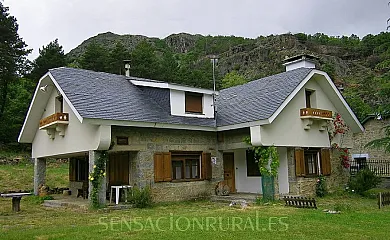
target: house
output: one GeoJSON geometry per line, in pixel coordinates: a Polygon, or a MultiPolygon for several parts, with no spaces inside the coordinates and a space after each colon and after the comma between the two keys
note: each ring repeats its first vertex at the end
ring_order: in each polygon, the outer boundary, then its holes
{"type": "Polygon", "coordinates": [[[390,120],[389,115],[385,115],[381,116],[374,114],[370,114],[361,122],[366,131],[359,133],[353,133],[353,146],[350,152],[352,158],[350,170],[351,170],[351,174],[357,173],[361,168],[367,167],[374,171],[375,173],[383,178],[382,185],[390,188],[390,155],[382,149],[372,148],[366,148],[366,144],[376,139],[385,138],[385,126],[390,125],[390,120]]]}
{"type": "MultiPolygon", "coordinates": [[[[316,69],[311,56],[303,55],[286,60],[286,72],[267,77],[217,92],[159,81],[132,77],[127,72],[126,76],[63,67],[52,69],[40,79],[19,137],[19,142],[32,143],[32,156],[35,160],[34,191],[45,181],[46,157],[70,158],[70,187],[73,193],[83,185],[88,188],[88,175],[102,150],[109,150],[109,160],[107,164],[107,173],[102,182],[101,201],[105,201],[105,193],[110,186],[123,185],[151,186],[154,199],[158,201],[173,201],[213,194],[216,183],[225,179],[232,192],[261,193],[261,177],[256,163],[243,138],[250,136],[252,145],[276,146],[280,157],[280,166],[275,190],[279,194],[313,194],[316,178],[320,174],[327,175],[330,188],[337,186],[347,178],[337,156],[332,153],[327,127],[335,113],[339,113],[354,133],[360,133],[363,128],[327,74],[316,69]]],[[[352,147],[351,141],[345,141],[345,147],[352,147]]]]}

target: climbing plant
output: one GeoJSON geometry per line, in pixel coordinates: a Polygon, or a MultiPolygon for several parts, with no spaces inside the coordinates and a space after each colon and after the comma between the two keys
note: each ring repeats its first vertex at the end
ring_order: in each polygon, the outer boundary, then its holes
{"type": "Polygon", "coordinates": [[[106,175],[106,164],[108,160],[108,151],[98,151],[99,156],[95,161],[95,165],[93,166],[93,170],[89,175],[89,180],[91,181],[92,185],[92,189],[90,199],[91,197],[91,204],[93,208],[98,208],[102,206],[100,206],[99,197],[99,191],[101,187],[102,180],[106,175]]]}
{"type": "Polygon", "coordinates": [[[254,155],[258,162],[259,169],[262,176],[277,176],[278,170],[279,165],[280,165],[279,157],[276,146],[253,146],[251,143],[250,137],[245,137],[244,140],[245,143],[252,145],[252,150],[254,151],[254,155]]]}
{"type": "Polygon", "coordinates": [[[350,164],[349,153],[349,149],[347,148],[343,148],[342,146],[344,138],[344,136],[348,133],[350,129],[349,128],[339,113],[336,113],[328,126],[329,141],[330,141],[332,149],[338,150],[338,154],[341,161],[342,166],[345,168],[349,168],[350,164]],[[337,135],[339,135],[340,139],[339,143],[332,143],[332,142],[337,135]]]}

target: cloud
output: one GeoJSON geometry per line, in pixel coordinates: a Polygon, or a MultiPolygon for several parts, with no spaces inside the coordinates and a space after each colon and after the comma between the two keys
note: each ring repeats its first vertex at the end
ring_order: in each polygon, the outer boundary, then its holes
{"type": "Polygon", "coordinates": [[[324,1],[302,0],[281,0],[277,1],[263,0],[216,0],[212,1],[204,0],[145,0],[141,1],[131,0],[103,0],[99,1],[85,0],[4,0],[4,5],[10,7],[10,13],[16,17],[20,26],[19,33],[34,51],[30,58],[35,58],[38,54],[38,48],[57,38],[67,52],[74,48],[84,40],[99,33],[110,31],[119,34],[137,34],[156,37],[165,37],[173,33],[184,32],[217,35],[233,35],[253,38],[262,35],[277,34],[289,32],[304,32],[313,34],[317,32],[323,32],[329,35],[350,35],[354,33],[362,37],[369,33],[376,34],[386,29],[386,20],[390,14],[390,9],[387,5],[387,0],[366,1],[362,0],[330,0],[324,1]]]}

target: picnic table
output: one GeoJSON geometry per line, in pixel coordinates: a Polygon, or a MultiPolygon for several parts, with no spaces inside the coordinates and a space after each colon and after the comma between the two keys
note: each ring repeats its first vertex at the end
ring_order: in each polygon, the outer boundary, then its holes
{"type": "Polygon", "coordinates": [[[15,213],[16,212],[20,211],[20,201],[23,196],[33,195],[30,193],[9,193],[7,194],[1,194],[1,197],[5,198],[9,198],[12,197],[12,209],[15,213]]]}

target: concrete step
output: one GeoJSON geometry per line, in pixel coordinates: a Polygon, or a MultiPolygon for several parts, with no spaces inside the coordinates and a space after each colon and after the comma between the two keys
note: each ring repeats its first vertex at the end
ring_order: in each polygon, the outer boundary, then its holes
{"type": "Polygon", "coordinates": [[[57,208],[61,207],[70,208],[77,208],[85,210],[89,209],[88,208],[88,203],[83,203],[81,204],[77,202],[70,202],[66,201],[66,202],[62,200],[44,200],[43,206],[46,207],[57,208]]]}
{"type": "Polygon", "coordinates": [[[256,202],[256,198],[261,196],[258,194],[230,194],[232,195],[224,196],[217,196],[215,195],[210,198],[211,201],[220,202],[225,202],[240,201],[244,201],[244,200],[249,203],[253,203],[256,202]]]}

